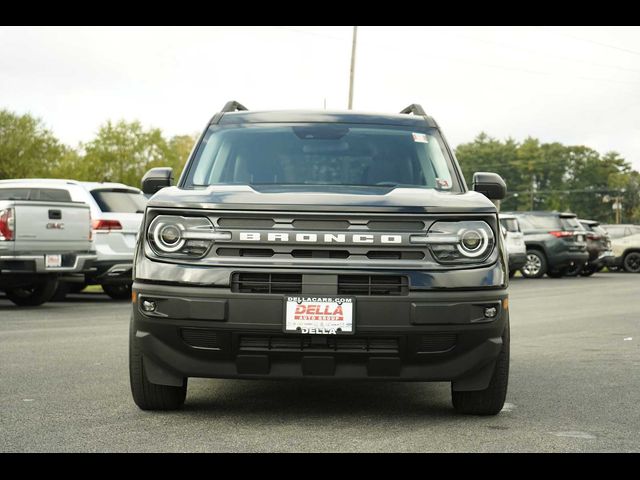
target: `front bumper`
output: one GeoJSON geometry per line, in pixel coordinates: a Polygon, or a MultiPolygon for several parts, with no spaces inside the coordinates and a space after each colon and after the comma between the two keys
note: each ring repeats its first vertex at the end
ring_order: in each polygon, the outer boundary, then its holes
{"type": "Polygon", "coordinates": [[[45,254],[4,255],[0,256],[0,270],[4,273],[56,274],[77,273],[88,271],[92,268],[93,263],[97,258],[94,252],[88,253],[68,253],[62,254],[62,267],[47,268],[45,264],[45,254]]]}
{"type": "Polygon", "coordinates": [[[181,385],[185,377],[234,378],[320,378],[440,381],[452,381],[455,390],[479,390],[487,388],[495,361],[502,347],[502,335],[508,319],[507,289],[491,289],[471,291],[412,291],[403,296],[356,296],[354,336],[283,334],[283,295],[233,293],[227,288],[190,287],[134,283],[133,288],[138,300],[133,305],[131,341],[136,342],[143,354],[145,371],[152,384],[181,385]],[[156,301],[158,314],[154,316],[143,313],[139,305],[143,299],[156,301]],[[484,308],[488,306],[497,307],[497,315],[492,319],[484,318],[484,308]]]}
{"type": "Polygon", "coordinates": [[[128,261],[101,261],[99,260],[93,263],[94,271],[87,275],[87,283],[92,284],[107,284],[111,285],[124,284],[128,284],[132,283],[132,271],[133,265],[132,260],[128,261]]]}

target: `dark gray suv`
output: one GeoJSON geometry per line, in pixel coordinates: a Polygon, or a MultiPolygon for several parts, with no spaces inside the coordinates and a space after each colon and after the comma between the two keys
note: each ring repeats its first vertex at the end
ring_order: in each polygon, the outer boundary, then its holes
{"type": "Polygon", "coordinates": [[[471,191],[437,124],[416,104],[395,115],[336,112],[251,111],[231,101],[206,127],[179,180],[172,188],[171,169],[152,169],[143,180],[143,191],[155,194],[147,204],[135,259],[130,347],[130,380],[134,400],[141,409],[173,409],[184,404],[188,377],[259,379],[322,379],[451,382],[454,408],[463,413],[498,414],[506,397],[509,363],[508,263],[493,199],[504,198],[506,187],[499,175],[476,172],[471,191]]]}
{"type": "Polygon", "coordinates": [[[586,233],[575,214],[543,211],[530,211],[526,212],[508,212],[517,217],[520,223],[527,249],[527,263],[520,269],[525,278],[540,278],[546,274],[550,277],[555,278],[561,277],[571,270],[577,274],[588,259],[589,255],[586,242],[586,233]]]}

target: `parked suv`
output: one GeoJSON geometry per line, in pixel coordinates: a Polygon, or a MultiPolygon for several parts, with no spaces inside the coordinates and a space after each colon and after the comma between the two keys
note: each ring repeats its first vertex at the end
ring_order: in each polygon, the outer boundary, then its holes
{"type": "Polygon", "coordinates": [[[507,387],[509,359],[508,269],[496,208],[489,198],[503,198],[506,188],[498,174],[475,173],[472,192],[468,190],[459,167],[437,124],[416,104],[396,115],[335,112],[283,111],[251,112],[231,101],[211,121],[189,159],[176,187],[171,187],[171,169],[153,169],[143,177],[143,191],[154,194],[147,206],[135,257],[130,352],[130,380],[134,400],[141,409],[173,409],[184,404],[188,377],[259,379],[305,378],[428,381],[452,381],[453,406],[462,413],[497,414],[503,406],[507,387]]]}
{"type": "Polygon", "coordinates": [[[586,234],[574,213],[567,213],[540,211],[531,211],[527,212],[509,212],[517,217],[522,228],[527,249],[527,262],[521,269],[523,276],[529,278],[540,278],[546,273],[549,277],[558,278],[566,274],[569,269],[584,265],[590,256],[586,250],[586,234]]]}
{"type": "MultiPolygon", "coordinates": [[[[93,269],[73,282],[64,282],[59,284],[55,299],[62,300],[69,291],[80,291],[87,285],[99,284],[108,295],[115,299],[128,299],[131,295],[133,257],[136,241],[147,199],[139,189],[119,183],[97,182],[83,182],[72,180],[48,179],[23,179],[19,182],[29,183],[30,182],[66,190],[74,201],[83,202],[89,205],[94,242],[97,258],[93,265],[93,269]]],[[[0,185],[15,181],[0,181],[0,185]]]]}
{"type": "Polygon", "coordinates": [[[586,233],[587,246],[587,250],[589,257],[586,263],[581,266],[576,264],[573,271],[567,272],[567,276],[574,273],[584,276],[589,276],[596,272],[601,270],[606,266],[611,264],[615,258],[611,249],[611,243],[609,235],[600,225],[598,221],[580,219],[579,221],[586,233]]]}
{"type": "Polygon", "coordinates": [[[509,260],[509,276],[513,277],[518,270],[527,263],[526,246],[523,234],[520,228],[518,219],[514,215],[499,213],[500,224],[502,225],[505,238],[505,242],[509,260]]]}
{"type": "Polygon", "coordinates": [[[607,230],[611,238],[611,244],[614,258],[609,268],[614,269],[623,269],[628,272],[633,273],[640,273],[640,225],[624,224],[616,225],[602,225],[603,228],[607,230]]]}
{"type": "Polygon", "coordinates": [[[52,188],[49,184],[33,182],[23,183],[15,181],[0,184],[0,288],[14,304],[21,306],[38,306],[52,298],[60,280],[87,271],[96,257],[92,249],[89,207],[83,203],[74,201],[65,189],[52,188]]]}

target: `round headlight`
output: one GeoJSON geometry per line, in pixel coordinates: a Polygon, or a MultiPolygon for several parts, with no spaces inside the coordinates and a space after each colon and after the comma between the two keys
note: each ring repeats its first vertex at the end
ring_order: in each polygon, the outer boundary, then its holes
{"type": "Polygon", "coordinates": [[[160,231],[160,238],[162,242],[166,245],[171,246],[175,246],[179,241],[181,237],[179,229],[173,225],[167,225],[162,227],[160,231]]]}
{"type": "Polygon", "coordinates": [[[464,229],[458,232],[459,239],[458,250],[464,255],[468,257],[477,257],[483,254],[486,250],[489,244],[487,235],[485,231],[481,229],[464,229]]]}
{"type": "Polygon", "coordinates": [[[153,236],[155,243],[160,250],[170,253],[180,250],[184,246],[185,241],[182,237],[182,231],[177,225],[160,223],[154,230],[153,236]]]}

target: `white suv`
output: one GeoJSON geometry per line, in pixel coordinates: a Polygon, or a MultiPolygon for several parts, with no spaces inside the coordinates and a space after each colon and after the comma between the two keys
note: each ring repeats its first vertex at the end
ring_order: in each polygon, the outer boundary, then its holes
{"type": "Polygon", "coordinates": [[[526,246],[523,235],[518,220],[514,215],[506,214],[499,214],[499,218],[503,231],[506,243],[506,247],[509,259],[509,276],[513,277],[518,270],[525,265],[527,261],[526,246]]]}
{"type": "Polygon", "coordinates": [[[73,180],[45,179],[23,179],[19,180],[4,180],[0,183],[21,182],[31,182],[44,183],[67,189],[71,195],[73,201],[80,201],[89,204],[91,215],[94,247],[97,254],[97,260],[93,263],[94,269],[85,275],[84,282],[61,284],[55,298],[60,300],[70,291],[79,291],[87,285],[100,284],[105,292],[114,299],[129,299],[131,294],[132,275],[131,274],[136,237],[139,230],[147,200],[139,189],[119,183],[93,182],[81,182],[73,180]]]}

